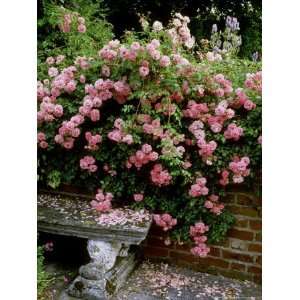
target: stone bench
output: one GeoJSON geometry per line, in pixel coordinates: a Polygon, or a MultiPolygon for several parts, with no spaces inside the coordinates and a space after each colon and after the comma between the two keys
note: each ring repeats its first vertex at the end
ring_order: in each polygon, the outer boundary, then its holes
{"type": "Polygon", "coordinates": [[[79,298],[91,300],[107,299],[119,289],[135,266],[137,261],[137,252],[133,249],[135,245],[139,245],[146,237],[151,224],[151,215],[145,211],[136,212],[127,208],[115,209],[108,213],[100,213],[91,208],[89,203],[91,199],[87,197],[77,196],[66,193],[59,193],[61,194],[40,192],[38,195],[38,231],[43,232],[61,235],[72,236],[88,239],[87,249],[92,262],[80,267],[79,274],[69,287],[67,291],[69,295],[79,298]]]}

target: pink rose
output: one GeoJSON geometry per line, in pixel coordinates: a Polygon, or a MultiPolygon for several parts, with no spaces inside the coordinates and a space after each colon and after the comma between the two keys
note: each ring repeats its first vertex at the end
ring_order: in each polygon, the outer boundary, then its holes
{"type": "Polygon", "coordinates": [[[83,24],[79,24],[77,28],[78,32],[83,33],[87,32],[86,31],[86,26],[83,24]]]}
{"type": "Polygon", "coordinates": [[[100,119],[100,111],[97,109],[92,109],[90,113],[90,117],[93,122],[99,121],[100,119]]]}
{"type": "Polygon", "coordinates": [[[133,195],[134,199],[134,201],[139,202],[143,200],[144,199],[144,195],[140,193],[139,194],[135,194],[133,195]]]}
{"type": "Polygon", "coordinates": [[[58,75],[58,69],[54,67],[52,67],[48,69],[48,74],[50,77],[54,77],[58,75]]]}
{"type": "Polygon", "coordinates": [[[167,56],[165,55],[161,57],[160,62],[160,66],[162,67],[166,67],[170,65],[170,58],[167,56]]]}
{"type": "Polygon", "coordinates": [[[141,76],[142,77],[146,77],[149,73],[149,69],[150,68],[141,66],[139,69],[139,73],[141,76]]]}

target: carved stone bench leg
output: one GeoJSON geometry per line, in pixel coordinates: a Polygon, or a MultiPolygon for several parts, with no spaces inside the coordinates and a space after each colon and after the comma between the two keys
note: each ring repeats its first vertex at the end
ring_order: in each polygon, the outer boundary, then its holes
{"type": "Polygon", "coordinates": [[[136,263],[135,257],[135,253],[128,252],[129,246],[124,246],[120,243],[111,243],[98,240],[88,240],[88,244],[87,248],[91,259],[91,262],[86,265],[80,267],[79,272],[80,275],[76,278],[70,286],[67,291],[69,295],[80,298],[90,300],[99,300],[108,299],[125,281],[130,272],[132,271],[136,263]]]}

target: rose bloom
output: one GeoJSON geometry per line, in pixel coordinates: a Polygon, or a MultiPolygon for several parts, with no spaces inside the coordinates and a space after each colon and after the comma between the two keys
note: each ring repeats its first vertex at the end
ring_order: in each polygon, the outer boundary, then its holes
{"type": "Polygon", "coordinates": [[[40,144],[39,144],[42,149],[46,149],[48,147],[48,143],[45,141],[41,141],[40,144]]]}
{"type": "Polygon", "coordinates": [[[161,57],[160,62],[160,66],[165,67],[169,66],[170,64],[170,58],[167,56],[165,55],[161,57]]]}
{"type": "Polygon", "coordinates": [[[46,59],[46,63],[49,65],[50,65],[54,64],[55,60],[53,57],[49,57],[46,59]]]}
{"type": "Polygon", "coordinates": [[[135,201],[138,202],[142,201],[144,199],[144,195],[140,193],[138,194],[134,194],[133,196],[135,201]]]}
{"type": "Polygon", "coordinates": [[[97,166],[95,165],[90,165],[89,167],[89,171],[92,172],[96,172],[97,170],[97,166]]]}
{"type": "Polygon", "coordinates": [[[78,32],[83,33],[87,32],[86,31],[86,26],[83,24],[79,24],[78,29],[77,27],[78,32]]]}
{"type": "Polygon", "coordinates": [[[139,73],[142,77],[146,77],[149,73],[149,68],[147,67],[141,66],[139,69],[139,73]]]}
{"type": "Polygon", "coordinates": [[[206,200],[204,206],[209,209],[213,208],[214,205],[213,204],[211,201],[207,200],[207,202],[206,200]]]}
{"type": "Polygon", "coordinates": [[[93,122],[95,122],[99,120],[100,120],[100,113],[98,109],[93,109],[92,111],[91,109],[90,117],[93,122]]]}
{"type": "Polygon", "coordinates": [[[48,69],[48,74],[50,77],[54,77],[58,75],[58,69],[54,67],[52,67],[48,69]]]}
{"type": "Polygon", "coordinates": [[[157,32],[162,30],[163,28],[163,26],[161,22],[157,21],[156,20],[153,24],[153,30],[157,32]]]}
{"type": "Polygon", "coordinates": [[[86,79],[84,75],[80,75],[80,79],[78,80],[82,83],[85,83],[86,79]]]}

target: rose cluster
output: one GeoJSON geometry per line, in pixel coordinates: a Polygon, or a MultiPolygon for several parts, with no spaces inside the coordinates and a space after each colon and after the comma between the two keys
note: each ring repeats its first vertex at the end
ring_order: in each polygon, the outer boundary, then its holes
{"type": "Polygon", "coordinates": [[[96,161],[94,157],[90,156],[84,156],[80,161],[80,168],[84,170],[88,170],[90,172],[96,172],[98,168],[96,164],[95,163],[96,161]]]}
{"type": "Polygon", "coordinates": [[[166,213],[162,214],[154,214],[153,216],[154,222],[155,220],[156,225],[162,227],[163,231],[167,231],[171,229],[177,224],[177,219],[172,217],[170,214],[166,213]]]}
{"type": "Polygon", "coordinates": [[[150,173],[152,182],[156,185],[160,186],[164,186],[169,185],[172,179],[172,177],[167,170],[164,170],[162,165],[160,164],[155,164],[153,167],[153,168],[150,173]]]}
{"type": "Polygon", "coordinates": [[[96,135],[92,135],[91,132],[86,132],[85,135],[86,141],[87,139],[88,144],[85,148],[92,151],[98,150],[99,148],[98,144],[101,143],[102,139],[101,135],[97,134],[96,135]]]}
{"type": "Polygon", "coordinates": [[[199,154],[202,158],[205,163],[209,165],[213,163],[211,161],[213,153],[216,149],[217,148],[217,144],[215,141],[211,141],[207,143],[204,141],[200,139],[197,143],[197,145],[200,149],[198,152],[199,154]]]}
{"type": "Polygon", "coordinates": [[[189,102],[188,100],[187,108],[184,110],[183,111],[184,116],[189,118],[196,119],[201,119],[209,111],[206,103],[196,103],[195,101],[191,100],[189,102]]]}
{"type": "Polygon", "coordinates": [[[74,66],[69,66],[61,71],[59,74],[57,70],[55,67],[56,71],[50,68],[48,72],[50,77],[54,77],[52,82],[51,85],[52,89],[51,90],[51,95],[54,97],[58,97],[62,92],[71,93],[75,91],[77,87],[77,83],[75,80],[75,73],[77,72],[77,68],[74,66]]]}
{"type": "Polygon", "coordinates": [[[204,204],[205,208],[209,209],[211,212],[217,215],[221,214],[223,209],[224,209],[224,204],[220,203],[218,203],[219,197],[219,196],[213,194],[208,197],[208,201],[207,199],[204,204]]]}
{"type": "Polygon", "coordinates": [[[124,124],[124,122],[122,119],[118,118],[117,118],[114,123],[114,128],[116,128],[108,133],[108,137],[109,139],[118,143],[125,143],[129,145],[133,143],[133,138],[131,134],[129,134],[125,133],[123,128],[124,124]]]}
{"type": "Polygon", "coordinates": [[[221,180],[220,178],[219,183],[223,186],[227,186],[225,185],[229,184],[229,177],[230,173],[226,170],[223,170],[221,173],[221,180]]]}
{"type": "Polygon", "coordinates": [[[91,201],[91,206],[95,209],[100,212],[106,212],[110,210],[112,206],[111,203],[111,202],[113,198],[113,194],[108,192],[109,193],[104,193],[102,189],[98,189],[97,192],[96,196],[95,194],[95,199],[91,201]]]}
{"type": "Polygon", "coordinates": [[[223,125],[225,121],[231,119],[235,116],[235,112],[233,109],[229,108],[228,109],[229,103],[225,100],[224,100],[220,102],[215,109],[215,115],[209,117],[208,120],[207,120],[211,130],[215,133],[218,133],[222,131],[223,125]]]}
{"type": "Polygon", "coordinates": [[[191,238],[195,241],[196,246],[191,249],[191,253],[194,255],[202,257],[206,257],[207,255],[210,251],[210,248],[204,243],[207,241],[207,237],[203,234],[209,230],[209,226],[205,225],[203,222],[199,222],[192,226],[190,228],[190,234],[191,238]]]}
{"type": "Polygon", "coordinates": [[[239,88],[235,91],[237,98],[233,104],[236,108],[238,108],[242,106],[247,110],[249,111],[255,109],[256,105],[253,101],[251,101],[243,90],[242,88],[239,88]]]}
{"type": "Polygon", "coordinates": [[[83,57],[79,56],[75,59],[75,60],[74,64],[78,66],[83,70],[87,70],[90,66],[90,63],[88,58],[84,56],[83,57]]]}
{"type": "Polygon", "coordinates": [[[196,139],[199,150],[198,152],[202,159],[206,164],[211,165],[212,163],[212,156],[217,147],[217,143],[214,141],[206,142],[205,137],[204,125],[202,121],[197,120],[192,123],[189,127],[189,131],[193,134],[196,139]]]}
{"type": "Polygon", "coordinates": [[[207,181],[206,178],[202,177],[196,179],[196,183],[192,185],[189,191],[189,195],[192,197],[198,197],[202,195],[204,195],[204,196],[208,194],[209,190],[206,186],[207,181]]]}
{"type": "Polygon", "coordinates": [[[247,169],[248,165],[250,164],[250,160],[249,157],[243,157],[240,159],[239,157],[235,157],[232,162],[229,163],[229,168],[234,174],[232,178],[234,183],[240,183],[244,181],[244,177],[248,176],[250,173],[250,169],[247,169]]]}
{"type": "Polygon", "coordinates": [[[182,44],[188,48],[190,49],[194,46],[195,42],[195,38],[192,36],[188,27],[188,23],[190,23],[190,19],[186,16],[182,16],[180,13],[176,13],[172,23],[174,27],[170,29],[167,31],[172,40],[172,43],[175,45],[182,44]]]}
{"type": "Polygon", "coordinates": [[[235,141],[239,140],[240,138],[243,134],[243,128],[239,127],[234,123],[230,123],[227,128],[224,132],[224,137],[229,140],[230,139],[234,140],[235,141]]]}
{"type": "Polygon", "coordinates": [[[38,123],[40,124],[44,122],[52,122],[55,118],[59,118],[62,117],[63,113],[63,109],[62,105],[58,104],[55,104],[53,99],[47,96],[44,96],[40,105],[40,111],[38,111],[37,116],[38,123]]]}
{"type": "Polygon", "coordinates": [[[53,56],[47,57],[46,62],[48,65],[52,65],[56,63],[57,65],[61,63],[65,58],[65,56],[63,55],[59,55],[56,57],[51,57],[53,56]]]}
{"type": "Polygon", "coordinates": [[[48,143],[46,141],[46,137],[45,133],[41,132],[38,132],[37,137],[37,141],[40,148],[44,149],[48,147],[48,143]]]}
{"type": "Polygon", "coordinates": [[[260,71],[254,74],[252,73],[247,74],[247,78],[244,83],[246,88],[251,89],[260,92],[262,91],[262,72],[260,71]]]}
{"type": "Polygon", "coordinates": [[[70,120],[71,121],[64,121],[59,129],[59,134],[56,135],[54,139],[55,139],[55,142],[61,145],[65,148],[68,149],[72,149],[74,145],[75,138],[78,138],[80,134],[80,129],[77,127],[84,122],[84,117],[78,114],[78,115],[73,116],[70,120]]]}
{"type": "Polygon", "coordinates": [[[133,155],[131,155],[126,163],[126,167],[129,168],[131,168],[133,164],[137,169],[139,169],[144,165],[150,162],[151,161],[155,161],[157,160],[159,156],[157,152],[153,151],[152,150],[152,146],[148,144],[143,144],[141,150],[139,150],[133,155]]]}
{"type": "Polygon", "coordinates": [[[231,94],[233,90],[231,81],[225,78],[223,74],[218,74],[214,76],[214,82],[216,86],[213,91],[216,96],[219,97],[227,96],[231,94]]]}
{"type": "Polygon", "coordinates": [[[77,19],[78,24],[77,29],[77,31],[81,33],[85,33],[86,31],[85,19],[83,17],[79,16],[78,17],[78,13],[67,13],[69,14],[64,14],[62,23],[60,25],[60,30],[65,33],[70,32],[71,30],[71,25],[73,20],[76,19],[77,19]]]}
{"type": "Polygon", "coordinates": [[[88,84],[85,87],[85,91],[86,95],[83,100],[83,105],[79,109],[79,113],[84,116],[89,117],[91,121],[95,122],[100,120],[100,112],[99,108],[103,105],[102,104],[113,96],[112,90],[115,84],[110,80],[98,79],[94,85],[88,84]]]}
{"type": "Polygon", "coordinates": [[[154,137],[155,138],[159,138],[163,137],[163,128],[161,127],[160,120],[158,119],[154,119],[150,124],[150,122],[143,125],[143,131],[148,134],[152,134],[154,137]]]}

